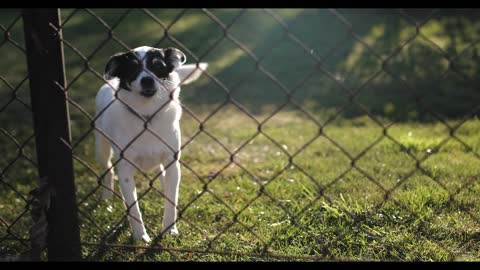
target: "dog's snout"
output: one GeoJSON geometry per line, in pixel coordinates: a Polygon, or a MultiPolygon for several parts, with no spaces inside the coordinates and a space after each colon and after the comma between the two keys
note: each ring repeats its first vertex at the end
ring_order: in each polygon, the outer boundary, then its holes
{"type": "Polygon", "coordinates": [[[143,77],[140,82],[142,87],[145,88],[153,88],[154,84],[154,82],[153,78],[149,77],[143,77]]]}

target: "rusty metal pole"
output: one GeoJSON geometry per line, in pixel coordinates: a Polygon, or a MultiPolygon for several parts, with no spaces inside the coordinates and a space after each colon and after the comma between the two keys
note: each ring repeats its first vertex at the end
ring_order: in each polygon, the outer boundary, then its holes
{"type": "Polygon", "coordinates": [[[79,226],[75,193],[72,151],[70,146],[71,138],[68,108],[65,89],[65,74],[63,48],[61,40],[60,9],[24,9],[23,14],[25,38],[27,53],[27,59],[36,142],[40,178],[46,179],[50,190],[50,203],[47,213],[48,228],[47,243],[49,261],[72,261],[81,259],[79,226]]]}

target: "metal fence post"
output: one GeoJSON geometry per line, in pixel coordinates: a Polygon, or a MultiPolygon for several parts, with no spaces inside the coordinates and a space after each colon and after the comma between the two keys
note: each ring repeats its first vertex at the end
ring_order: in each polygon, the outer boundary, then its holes
{"type": "Polygon", "coordinates": [[[27,59],[36,142],[40,178],[45,178],[53,192],[50,198],[50,205],[47,213],[48,227],[47,245],[48,251],[48,260],[61,261],[81,260],[80,239],[74,181],[72,151],[70,144],[71,139],[68,106],[66,98],[65,85],[64,57],[61,39],[62,32],[59,28],[60,22],[60,9],[24,9],[23,14],[27,59]]]}

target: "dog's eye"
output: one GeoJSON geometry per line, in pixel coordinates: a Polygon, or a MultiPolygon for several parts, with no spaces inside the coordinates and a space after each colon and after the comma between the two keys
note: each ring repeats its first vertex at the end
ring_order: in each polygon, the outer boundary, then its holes
{"type": "Polygon", "coordinates": [[[166,66],[164,62],[161,60],[157,58],[156,58],[152,60],[152,65],[156,67],[164,67],[166,66]]]}

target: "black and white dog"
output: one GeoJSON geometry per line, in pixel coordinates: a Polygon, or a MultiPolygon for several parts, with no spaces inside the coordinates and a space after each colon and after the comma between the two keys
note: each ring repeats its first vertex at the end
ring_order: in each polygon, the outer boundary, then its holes
{"type": "Polygon", "coordinates": [[[142,46],[125,53],[117,54],[111,57],[105,68],[105,79],[109,81],[99,91],[96,97],[96,110],[97,118],[95,122],[96,152],[97,159],[103,169],[108,170],[103,181],[105,187],[103,195],[103,199],[112,199],[114,186],[114,173],[111,160],[113,154],[115,159],[121,159],[115,165],[124,201],[129,213],[128,219],[133,232],[133,240],[151,241],[146,231],[138,203],[134,177],[135,172],[139,169],[146,173],[154,170],[159,173],[165,196],[165,204],[162,233],[179,234],[176,226],[179,185],[181,176],[179,163],[181,142],[181,135],[179,122],[182,111],[179,101],[180,86],[195,81],[207,67],[207,63],[183,65],[186,60],[185,54],[176,48],[159,49],[146,46],[142,46]]]}

